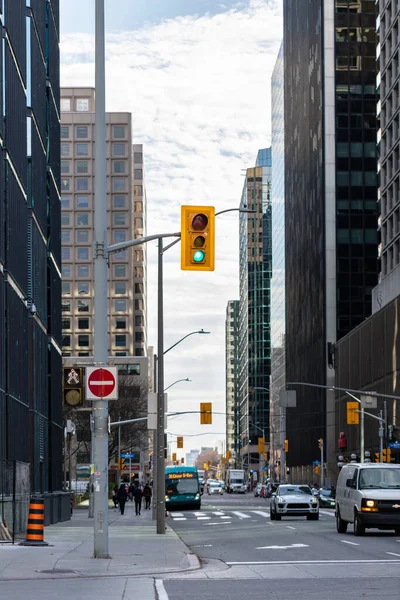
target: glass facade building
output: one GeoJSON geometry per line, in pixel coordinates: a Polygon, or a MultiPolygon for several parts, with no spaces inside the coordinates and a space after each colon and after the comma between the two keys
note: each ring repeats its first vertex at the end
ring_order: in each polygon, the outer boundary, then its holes
{"type": "Polygon", "coordinates": [[[239,420],[238,416],[239,412],[238,397],[238,375],[239,353],[238,335],[239,331],[239,300],[233,300],[228,302],[226,312],[225,328],[226,342],[226,351],[225,355],[226,361],[226,449],[231,452],[232,461],[237,458],[239,449],[238,443],[239,439],[239,420]]]}
{"type": "Polygon", "coordinates": [[[270,329],[270,287],[272,267],[271,220],[271,148],[259,151],[255,167],[247,169],[240,206],[257,211],[253,213],[241,213],[239,223],[239,263],[240,267],[239,282],[240,287],[239,316],[239,420],[240,461],[245,469],[258,471],[258,438],[264,436],[269,441],[269,391],[271,360],[270,329]]]}
{"type": "Polygon", "coordinates": [[[270,384],[271,396],[270,400],[271,442],[271,462],[275,462],[280,441],[279,396],[279,390],[285,389],[285,191],[284,122],[284,80],[283,43],[281,45],[273,72],[271,82],[272,128],[272,177],[271,196],[272,218],[272,268],[271,291],[271,379],[270,384]]]}
{"type": "MultiPolygon", "coordinates": [[[[370,0],[346,0],[310,1],[305,8],[303,0],[285,0],[284,5],[285,171],[286,277],[286,380],[328,385],[334,382],[334,343],[370,315],[372,290],[377,281],[377,241],[376,104],[375,80],[376,76],[376,61],[375,2],[370,0]]],[[[334,431],[334,399],[331,392],[298,386],[297,391],[297,408],[287,410],[287,436],[289,440],[288,465],[309,464],[318,457],[318,438],[323,436],[327,452],[328,470],[336,467],[334,431]]]]}

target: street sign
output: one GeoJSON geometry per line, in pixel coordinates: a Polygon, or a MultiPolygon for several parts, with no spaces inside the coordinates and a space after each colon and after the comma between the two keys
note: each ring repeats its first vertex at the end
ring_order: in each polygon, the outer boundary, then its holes
{"type": "Polygon", "coordinates": [[[394,442],[390,442],[388,445],[389,448],[392,449],[400,449],[400,442],[396,441],[394,442]]]}
{"type": "Polygon", "coordinates": [[[135,458],[135,453],[121,453],[120,456],[120,458],[124,458],[129,459],[135,458]]]}
{"type": "Polygon", "coordinates": [[[118,382],[117,367],[86,367],[86,399],[92,400],[101,399],[118,399],[118,382]]]}

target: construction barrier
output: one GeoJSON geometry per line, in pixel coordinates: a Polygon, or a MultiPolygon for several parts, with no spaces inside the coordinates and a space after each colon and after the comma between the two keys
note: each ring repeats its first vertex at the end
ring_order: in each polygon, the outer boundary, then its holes
{"type": "Polygon", "coordinates": [[[48,546],[49,544],[44,541],[44,501],[40,499],[32,499],[29,506],[28,520],[26,538],[25,542],[21,542],[20,545],[27,546],[48,546]]]}

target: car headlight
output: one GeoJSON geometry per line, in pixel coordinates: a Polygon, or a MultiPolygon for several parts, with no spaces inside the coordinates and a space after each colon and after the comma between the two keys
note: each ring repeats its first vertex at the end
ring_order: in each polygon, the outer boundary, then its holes
{"type": "Polygon", "coordinates": [[[318,500],[314,498],[313,497],[310,501],[311,504],[318,504],[318,500]]]}
{"type": "Polygon", "coordinates": [[[377,503],[375,502],[377,501],[371,500],[366,500],[366,506],[370,508],[375,507],[377,503]]]}
{"type": "Polygon", "coordinates": [[[278,503],[285,503],[285,499],[281,497],[278,497],[277,499],[278,503]]]}
{"type": "Polygon", "coordinates": [[[170,501],[169,495],[168,497],[166,494],[165,498],[166,502],[170,501]]]}
{"type": "Polygon", "coordinates": [[[197,501],[200,497],[201,496],[197,493],[195,497],[195,498],[197,501]]]}

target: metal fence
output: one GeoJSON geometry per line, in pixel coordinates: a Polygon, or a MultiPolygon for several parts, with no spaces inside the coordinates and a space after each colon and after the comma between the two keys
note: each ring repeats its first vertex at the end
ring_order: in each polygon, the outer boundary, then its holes
{"type": "Polygon", "coordinates": [[[17,461],[0,460],[0,543],[13,543],[17,540],[24,539],[26,532],[30,498],[30,464],[17,461]]]}

